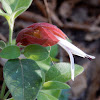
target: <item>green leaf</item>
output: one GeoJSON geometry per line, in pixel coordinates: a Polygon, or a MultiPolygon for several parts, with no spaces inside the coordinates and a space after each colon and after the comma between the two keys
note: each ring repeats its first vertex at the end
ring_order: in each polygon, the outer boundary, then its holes
{"type": "Polygon", "coordinates": [[[33,44],[28,46],[24,49],[24,53],[25,57],[29,58],[30,59],[38,61],[45,60],[48,56],[49,53],[48,52],[46,48],[39,45],[33,44]]]}
{"type": "Polygon", "coordinates": [[[51,60],[55,62],[59,62],[59,59],[55,58],[51,58],[51,60]]]}
{"type": "Polygon", "coordinates": [[[18,46],[12,45],[13,46],[8,46],[3,49],[0,53],[0,57],[7,59],[12,59],[16,58],[20,56],[20,50],[18,46]]]}
{"type": "Polygon", "coordinates": [[[45,64],[50,65],[51,63],[51,58],[49,57],[46,59],[38,62],[41,62],[45,64]]]}
{"type": "Polygon", "coordinates": [[[55,98],[59,98],[60,94],[61,94],[61,90],[41,90],[41,92],[46,93],[46,94],[54,96],[55,98]]]}
{"type": "MultiPolygon", "coordinates": [[[[70,80],[71,78],[71,65],[68,63],[66,63],[62,62],[64,63],[59,63],[55,64],[48,70],[46,74],[45,79],[46,83],[48,81],[56,81],[65,82],[70,80]]],[[[83,72],[83,67],[82,67],[79,65],[75,64],[75,76],[76,76],[83,72]]]]}
{"type": "Polygon", "coordinates": [[[65,83],[64,83],[57,81],[49,81],[47,83],[46,81],[43,85],[43,88],[41,89],[45,90],[56,89],[56,90],[63,89],[67,89],[71,87],[65,83]]]}
{"type": "Polygon", "coordinates": [[[5,99],[8,100],[15,100],[12,98],[8,98],[10,99],[5,99]]]}
{"type": "Polygon", "coordinates": [[[15,18],[23,12],[31,5],[32,1],[33,0],[1,0],[3,7],[6,12],[11,15],[14,14],[14,18],[15,18]]]}
{"type": "Polygon", "coordinates": [[[63,89],[59,98],[59,100],[69,100],[70,95],[71,97],[70,93],[70,89],[63,89]]]}
{"type": "MultiPolygon", "coordinates": [[[[16,39],[13,39],[12,41],[12,45],[16,45],[16,39]]],[[[9,46],[9,42],[8,41],[6,45],[9,46]]]]}
{"type": "Polygon", "coordinates": [[[49,70],[50,66],[42,62],[36,61],[39,67],[45,72],[47,72],[49,70]]]}
{"type": "Polygon", "coordinates": [[[6,45],[6,43],[5,42],[1,40],[0,43],[0,49],[3,49],[6,45]]]}
{"type": "Polygon", "coordinates": [[[0,8],[0,15],[4,15],[5,14],[0,8]]]}
{"type": "Polygon", "coordinates": [[[3,7],[3,8],[5,11],[6,12],[9,14],[13,13],[12,12],[12,10],[8,2],[13,0],[8,0],[10,1],[6,0],[1,0],[3,7]]]}
{"type": "Polygon", "coordinates": [[[47,94],[43,92],[39,92],[38,97],[37,95],[37,100],[58,100],[58,99],[51,95],[47,94]]]}
{"type": "Polygon", "coordinates": [[[45,75],[44,71],[41,70],[42,80],[42,85],[45,81],[45,75]]]}
{"type": "Polygon", "coordinates": [[[39,67],[36,63],[35,61],[28,59],[21,59],[23,60],[17,59],[11,59],[13,60],[8,60],[4,67],[3,71],[4,77],[6,84],[14,99],[15,100],[35,100],[36,97],[39,91],[40,90],[43,83],[42,82],[42,75],[41,71],[39,67]]]}
{"type": "Polygon", "coordinates": [[[13,39],[12,41],[12,45],[15,45],[16,43],[16,39],[13,39]]]}
{"type": "Polygon", "coordinates": [[[46,73],[49,69],[51,66],[51,58],[49,56],[47,59],[40,61],[36,61],[40,68],[46,73]]]}
{"type": "Polygon", "coordinates": [[[57,44],[55,45],[50,47],[46,47],[49,52],[50,50],[50,57],[54,58],[55,57],[57,56],[58,52],[58,45],[57,44]]]}
{"type": "Polygon", "coordinates": [[[8,14],[4,12],[0,9],[0,15],[6,17],[4,18],[9,19],[10,18],[8,14]]]}

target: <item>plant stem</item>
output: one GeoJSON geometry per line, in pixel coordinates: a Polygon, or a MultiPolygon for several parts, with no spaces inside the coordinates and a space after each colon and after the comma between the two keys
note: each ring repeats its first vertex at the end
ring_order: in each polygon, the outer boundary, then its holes
{"type": "MultiPolygon", "coordinates": [[[[14,16],[10,17],[9,17],[8,21],[7,19],[9,26],[9,45],[12,45],[12,38],[13,34],[14,22],[14,16]]],[[[6,84],[4,80],[2,86],[2,87],[0,95],[0,99],[7,98],[9,96],[10,92],[8,91],[5,96],[4,96],[6,88],[6,84]]]]}
{"type": "Polygon", "coordinates": [[[5,81],[3,81],[3,82],[0,95],[0,99],[2,99],[3,98],[5,93],[6,85],[5,81]]]}
{"type": "Polygon", "coordinates": [[[3,99],[7,99],[10,94],[10,91],[8,90],[3,99]]]}
{"type": "Polygon", "coordinates": [[[10,22],[9,23],[9,45],[12,45],[12,39],[13,33],[14,21],[10,22]]]}

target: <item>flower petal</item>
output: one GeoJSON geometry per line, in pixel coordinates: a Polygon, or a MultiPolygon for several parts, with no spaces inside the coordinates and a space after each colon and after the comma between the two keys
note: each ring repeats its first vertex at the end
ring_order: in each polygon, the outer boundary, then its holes
{"type": "Polygon", "coordinates": [[[87,54],[81,50],[71,43],[66,40],[61,38],[57,36],[55,37],[59,40],[58,44],[62,44],[68,48],[69,48],[71,52],[75,55],[77,55],[84,58],[95,59],[95,57],[87,54]]]}
{"type": "Polygon", "coordinates": [[[71,49],[69,49],[65,46],[62,44],[59,43],[61,42],[57,43],[69,54],[71,65],[71,78],[74,82],[74,69],[75,71],[74,63],[74,59],[72,54],[70,50],[71,49]]]}

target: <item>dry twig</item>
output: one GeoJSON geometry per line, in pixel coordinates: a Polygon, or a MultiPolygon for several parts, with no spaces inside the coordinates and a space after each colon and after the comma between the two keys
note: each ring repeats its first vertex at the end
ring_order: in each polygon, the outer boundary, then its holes
{"type": "Polygon", "coordinates": [[[26,21],[39,22],[47,22],[47,19],[39,15],[32,12],[32,13],[28,11],[25,12],[19,16],[19,18],[25,20],[26,21]]]}
{"type": "Polygon", "coordinates": [[[6,42],[7,40],[0,32],[0,39],[6,42]]]}
{"type": "MultiPolygon", "coordinates": [[[[100,27],[96,26],[92,26],[84,24],[80,24],[69,22],[63,25],[63,27],[61,26],[63,28],[68,28],[75,29],[84,30],[90,32],[100,32],[100,27]]],[[[60,26],[59,25],[59,27],[60,27],[60,26]]]]}
{"type": "Polygon", "coordinates": [[[38,0],[34,0],[34,2],[40,10],[45,17],[47,17],[47,16],[46,12],[45,7],[44,7],[42,2],[38,0]]]}
{"type": "Polygon", "coordinates": [[[51,23],[52,23],[51,19],[50,12],[48,5],[47,0],[44,0],[44,2],[47,14],[48,18],[48,22],[51,23]]]}

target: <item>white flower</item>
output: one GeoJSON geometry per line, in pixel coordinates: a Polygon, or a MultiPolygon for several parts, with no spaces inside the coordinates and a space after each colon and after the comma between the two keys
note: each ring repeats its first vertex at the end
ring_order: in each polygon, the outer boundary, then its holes
{"type": "Polygon", "coordinates": [[[59,41],[57,44],[61,46],[69,55],[71,64],[71,79],[74,80],[74,69],[75,71],[74,63],[74,59],[72,54],[85,58],[91,59],[95,59],[95,57],[87,54],[81,50],[71,43],[64,39],[62,39],[62,38],[55,35],[56,37],[59,41]]]}

